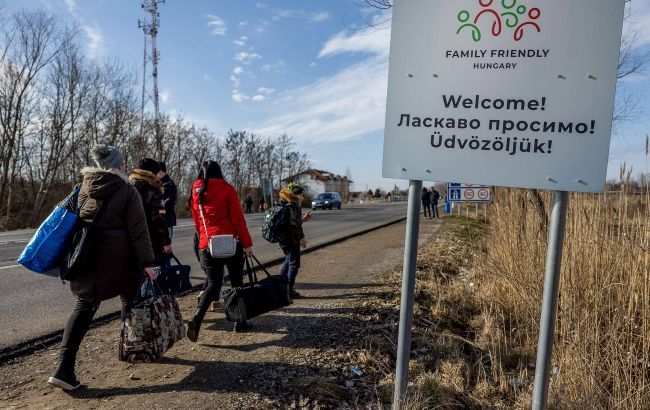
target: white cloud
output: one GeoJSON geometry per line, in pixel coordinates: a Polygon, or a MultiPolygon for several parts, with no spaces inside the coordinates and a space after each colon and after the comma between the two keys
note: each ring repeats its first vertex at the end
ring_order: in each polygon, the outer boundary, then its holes
{"type": "Polygon", "coordinates": [[[64,0],[64,2],[70,13],[75,13],[77,7],[76,0],[64,0]]]}
{"type": "Polygon", "coordinates": [[[164,90],[159,92],[160,101],[164,104],[166,104],[170,99],[171,95],[169,90],[164,90]]]}
{"type": "Polygon", "coordinates": [[[213,35],[225,36],[227,30],[227,26],[223,19],[215,15],[210,14],[205,16],[209,19],[207,24],[210,29],[210,33],[213,35]]]}
{"type": "Polygon", "coordinates": [[[203,78],[205,81],[210,81],[212,80],[212,76],[209,75],[209,74],[205,74],[204,73],[203,78]]]}
{"type": "Polygon", "coordinates": [[[240,21],[238,24],[239,29],[242,29],[246,27],[247,25],[248,27],[248,22],[246,21],[240,21]]]}
{"type": "Polygon", "coordinates": [[[231,74],[230,79],[233,83],[234,87],[239,87],[240,85],[240,79],[236,76],[231,74]]]}
{"type": "Polygon", "coordinates": [[[232,91],[232,97],[233,101],[241,103],[242,102],[250,99],[247,95],[240,93],[240,91],[235,89],[235,90],[232,91]]]}
{"type": "Polygon", "coordinates": [[[372,28],[368,28],[351,35],[344,31],[337,34],[331,38],[325,43],[318,56],[320,58],[327,57],[343,53],[356,53],[360,52],[388,56],[390,45],[390,30],[377,30],[372,28]]]}
{"type": "Polygon", "coordinates": [[[388,67],[388,46],[389,30],[374,30],[370,29],[352,34],[340,33],[323,45],[320,56],[325,57],[334,55],[344,51],[370,54],[365,60],[345,68],[330,76],[322,78],[312,84],[278,95],[282,113],[262,123],[254,132],[266,135],[278,135],[286,131],[290,135],[301,141],[318,142],[328,142],[354,139],[371,132],[380,130],[384,128],[386,94],[388,67]]]}
{"type": "Polygon", "coordinates": [[[266,100],[267,98],[266,96],[259,94],[257,95],[255,95],[252,99],[252,101],[256,102],[260,102],[266,100]]]}
{"type": "Polygon", "coordinates": [[[237,39],[234,40],[233,43],[238,46],[244,47],[245,46],[248,39],[248,37],[246,36],[242,36],[237,39]]]}
{"type": "Polygon", "coordinates": [[[82,28],[88,39],[87,49],[89,57],[93,59],[100,57],[103,53],[103,49],[105,41],[102,31],[100,27],[97,22],[93,22],[93,25],[82,23],[82,28]]]}
{"type": "Polygon", "coordinates": [[[237,66],[233,68],[233,74],[238,75],[242,75],[240,74],[244,73],[244,69],[242,67],[238,66],[237,66]]]}
{"type": "Polygon", "coordinates": [[[235,54],[234,59],[246,65],[251,64],[254,60],[261,59],[260,55],[256,53],[250,53],[242,51],[235,54]]]}
{"type": "Polygon", "coordinates": [[[257,90],[258,93],[262,94],[269,95],[275,92],[276,90],[271,88],[263,87],[259,87],[257,90]]]}
{"type": "Polygon", "coordinates": [[[261,68],[261,70],[266,72],[275,71],[276,73],[281,71],[285,66],[285,64],[284,60],[280,60],[273,64],[264,64],[261,68]]]}
{"type": "Polygon", "coordinates": [[[328,12],[323,11],[323,12],[310,13],[308,16],[309,20],[313,22],[320,22],[328,20],[330,16],[328,12]]]}
{"type": "Polygon", "coordinates": [[[630,18],[625,20],[624,33],[636,32],[638,36],[638,46],[644,46],[650,44],[650,3],[644,2],[631,2],[630,5],[632,14],[630,18]]]}
{"type": "Polygon", "coordinates": [[[316,67],[318,64],[314,62],[311,62],[309,66],[312,67],[316,67]]]}

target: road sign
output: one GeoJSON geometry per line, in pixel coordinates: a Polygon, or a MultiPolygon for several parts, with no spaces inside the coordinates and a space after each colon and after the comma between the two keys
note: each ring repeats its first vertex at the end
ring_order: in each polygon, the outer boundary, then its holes
{"type": "Polygon", "coordinates": [[[272,195],[273,187],[273,182],[272,178],[262,178],[262,185],[263,195],[266,196],[270,196],[272,195]]]}
{"type": "Polygon", "coordinates": [[[603,192],[606,175],[621,32],[625,0],[403,0],[394,2],[384,146],[383,177],[417,180],[463,180],[492,185],[572,191],[603,192]]]}
{"type": "Polygon", "coordinates": [[[492,203],[492,191],[490,186],[473,184],[449,183],[448,186],[447,200],[450,202],[461,202],[484,203],[492,203]]]}

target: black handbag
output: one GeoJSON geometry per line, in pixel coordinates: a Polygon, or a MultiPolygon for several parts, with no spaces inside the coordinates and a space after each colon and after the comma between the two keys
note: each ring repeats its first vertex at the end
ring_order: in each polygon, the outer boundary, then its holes
{"type": "Polygon", "coordinates": [[[166,293],[172,294],[186,291],[191,289],[192,285],[190,279],[191,266],[187,265],[183,265],[175,255],[169,255],[170,263],[173,258],[177,265],[173,265],[161,267],[161,273],[156,280],[161,289],[166,293]]]}
{"type": "Polygon", "coordinates": [[[271,275],[255,256],[252,257],[267,277],[262,280],[258,280],[256,273],[251,268],[249,258],[246,256],[246,266],[249,283],[243,285],[243,286],[232,289],[224,295],[224,311],[228,320],[236,322],[241,322],[263,314],[292,304],[292,301],[289,295],[289,284],[286,275],[271,275]]]}
{"type": "MultiPolygon", "coordinates": [[[[72,238],[67,249],[63,254],[59,267],[59,277],[63,280],[73,280],[80,276],[84,269],[87,269],[87,264],[90,259],[90,253],[92,249],[93,236],[96,222],[104,212],[113,196],[104,200],[94,216],[92,222],[87,222],[79,218],[75,227],[72,233],[72,238]]],[[[77,215],[80,209],[77,209],[77,215]]]]}

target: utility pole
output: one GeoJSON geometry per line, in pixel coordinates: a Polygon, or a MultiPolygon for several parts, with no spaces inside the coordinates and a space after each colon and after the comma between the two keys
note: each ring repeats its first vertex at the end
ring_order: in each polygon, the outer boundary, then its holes
{"type": "Polygon", "coordinates": [[[157,36],[160,23],[160,16],[158,12],[158,4],[163,4],[166,0],[144,0],[141,6],[145,14],[144,20],[138,20],[138,27],[142,29],[144,34],[143,70],[142,87],[141,114],[140,135],[141,143],[146,146],[144,125],[145,119],[144,115],[145,107],[150,98],[154,106],[154,144],[157,158],[163,158],[163,148],[159,114],[158,66],[160,53],[157,47],[157,36]],[[152,89],[150,93],[147,93],[147,69],[149,64],[151,64],[152,89]],[[148,52],[148,39],[150,38],[151,49],[148,52]]]}

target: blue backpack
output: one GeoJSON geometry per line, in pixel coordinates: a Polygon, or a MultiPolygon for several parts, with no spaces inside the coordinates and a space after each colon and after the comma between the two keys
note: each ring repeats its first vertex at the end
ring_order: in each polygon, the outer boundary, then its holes
{"type": "Polygon", "coordinates": [[[289,207],[286,205],[282,205],[278,206],[275,206],[271,208],[266,212],[264,220],[261,227],[262,237],[266,240],[272,243],[282,242],[285,238],[287,233],[287,225],[289,214],[289,207]]]}

